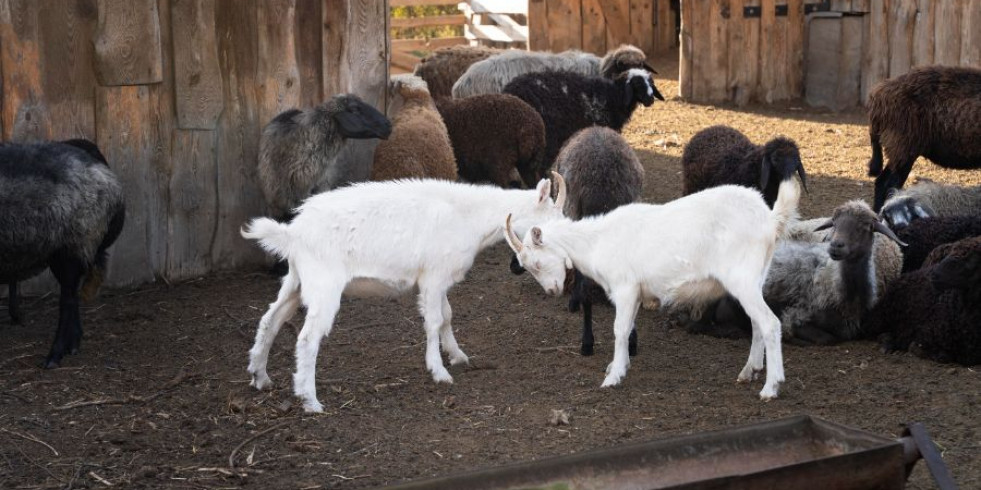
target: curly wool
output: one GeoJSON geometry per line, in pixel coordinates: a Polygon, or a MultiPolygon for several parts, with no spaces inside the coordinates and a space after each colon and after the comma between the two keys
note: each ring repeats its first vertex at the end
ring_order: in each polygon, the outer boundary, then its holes
{"type": "Polygon", "coordinates": [[[427,83],[431,97],[435,99],[451,96],[453,84],[463,75],[470,66],[477,62],[481,61],[501,52],[501,50],[482,46],[456,45],[437,49],[421,60],[414,70],[414,74],[420,77],[427,83]]]}
{"type": "Polygon", "coordinates": [[[957,241],[962,239],[981,235],[981,213],[970,216],[958,216],[938,217],[914,220],[910,225],[897,231],[897,236],[909,245],[903,249],[904,260],[902,272],[909,272],[920,268],[928,256],[937,246],[957,241]]]}

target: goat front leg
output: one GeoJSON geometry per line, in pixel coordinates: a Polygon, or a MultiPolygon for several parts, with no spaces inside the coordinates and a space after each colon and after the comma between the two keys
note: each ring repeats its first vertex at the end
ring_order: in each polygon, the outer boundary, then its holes
{"type": "Polygon", "coordinates": [[[284,279],[277,298],[260,320],[257,330],[255,342],[249,353],[250,359],[248,370],[251,376],[251,386],[261,390],[272,386],[272,382],[267,373],[267,363],[271,347],[283,324],[294,316],[300,304],[299,287],[299,279],[297,274],[288,272],[284,279]]]}
{"type": "Polygon", "coordinates": [[[79,305],[79,291],[84,267],[80,261],[70,258],[61,257],[50,261],[50,269],[60,285],[59,314],[58,328],[50,352],[43,365],[45,369],[58,367],[65,353],[73,349],[77,352],[77,347],[81,339],[81,331],[79,305]]]}
{"type": "Polygon", "coordinates": [[[622,293],[614,292],[612,298],[616,311],[614,326],[615,341],[614,346],[614,359],[607,367],[605,380],[601,386],[606,387],[619,385],[625,375],[630,363],[628,352],[629,348],[629,337],[634,325],[638,308],[640,304],[638,292],[632,290],[622,293]]]}
{"type": "Polygon", "coordinates": [[[443,364],[440,354],[440,338],[441,328],[444,323],[443,310],[443,302],[446,296],[447,288],[432,286],[420,286],[419,305],[420,311],[424,319],[424,327],[426,335],[426,352],[425,357],[427,369],[432,373],[433,379],[436,383],[444,382],[452,383],[453,379],[443,364]]]}
{"type": "Polygon", "coordinates": [[[308,309],[305,322],[297,338],[296,347],[296,371],[294,375],[294,394],[302,400],[304,409],[308,412],[323,412],[323,407],[317,398],[315,380],[317,356],[322,339],[328,336],[339,308],[344,285],[329,281],[329,271],[312,270],[310,274],[300,276],[304,286],[301,292],[301,296],[308,309]]]}
{"type": "Polygon", "coordinates": [[[469,363],[469,358],[460,348],[455,338],[452,328],[452,309],[447,298],[444,294],[442,300],[442,308],[443,322],[440,328],[440,335],[443,351],[447,353],[451,365],[465,364],[469,363]]]}

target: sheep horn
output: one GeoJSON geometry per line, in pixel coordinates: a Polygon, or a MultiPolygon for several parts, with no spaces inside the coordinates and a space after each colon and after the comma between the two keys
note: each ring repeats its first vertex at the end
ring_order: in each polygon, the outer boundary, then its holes
{"type": "Polygon", "coordinates": [[[520,240],[513,231],[511,227],[511,219],[512,215],[510,213],[506,219],[506,223],[505,236],[507,240],[509,245],[516,254],[521,252],[523,246],[520,240]]]}
{"type": "Polygon", "coordinates": [[[886,236],[904,248],[908,245],[900,240],[889,227],[884,224],[880,221],[876,220],[874,223],[874,230],[886,236]]]}
{"type": "Polygon", "coordinates": [[[554,171],[550,171],[553,175],[556,185],[558,188],[555,204],[558,208],[562,209],[566,200],[567,193],[566,184],[564,178],[558,173],[554,171]]]}
{"type": "Polygon", "coordinates": [[[814,232],[824,230],[830,228],[834,225],[834,223],[832,219],[828,219],[827,221],[823,223],[813,230],[814,232]]]}

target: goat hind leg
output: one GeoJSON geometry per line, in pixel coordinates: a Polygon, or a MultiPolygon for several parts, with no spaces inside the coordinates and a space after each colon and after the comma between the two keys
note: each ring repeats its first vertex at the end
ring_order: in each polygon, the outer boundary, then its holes
{"type": "Polygon", "coordinates": [[[267,363],[271,347],[283,324],[294,316],[299,306],[299,281],[297,275],[288,273],[284,278],[277,298],[260,320],[257,330],[255,342],[249,353],[250,359],[248,370],[251,376],[251,386],[261,390],[272,386],[272,382],[267,373],[267,363]]]}
{"type": "Polygon", "coordinates": [[[310,412],[322,412],[323,408],[317,398],[315,381],[317,357],[322,339],[328,336],[340,306],[340,301],[343,290],[343,285],[338,285],[323,281],[316,285],[304,280],[304,284],[311,285],[304,291],[313,291],[316,297],[308,297],[306,293],[302,293],[304,301],[308,308],[305,323],[296,341],[296,371],[294,375],[294,394],[302,400],[305,411],[310,412]]]}
{"type": "Polygon", "coordinates": [[[443,314],[443,301],[446,296],[446,288],[420,286],[419,305],[420,311],[424,318],[424,327],[426,335],[426,352],[425,357],[427,369],[432,373],[433,379],[436,383],[444,382],[452,383],[453,379],[443,364],[440,352],[440,336],[442,327],[444,323],[443,314]]]}
{"type": "Polygon", "coordinates": [[[747,288],[742,291],[736,290],[731,291],[740,303],[752,321],[754,345],[758,350],[754,352],[752,348],[750,358],[739,376],[738,381],[748,381],[747,374],[751,376],[762,367],[764,353],[766,365],[766,377],[764,386],[760,393],[760,399],[767,401],[777,397],[780,385],[785,379],[783,365],[781,337],[781,322],[765,303],[760,290],[753,288],[747,288]],[[754,359],[754,354],[760,357],[754,359]],[[757,343],[757,336],[761,341],[757,343]]]}
{"type": "Polygon", "coordinates": [[[452,309],[445,294],[442,299],[442,310],[443,322],[440,328],[440,335],[443,351],[447,353],[451,365],[465,364],[469,362],[469,358],[460,348],[455,338],[452,328],[452,309]]]}

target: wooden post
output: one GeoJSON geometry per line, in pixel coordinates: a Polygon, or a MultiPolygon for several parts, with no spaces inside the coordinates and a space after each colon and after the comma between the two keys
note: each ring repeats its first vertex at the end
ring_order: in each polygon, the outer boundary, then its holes
{"type": "MultiPolygon", "coordinates": [[[[91,41],[94,37],[97,20],[96,0],[29,2],[37,4],[38,33],[41,40],[39,58],[40,68],[44,71],[41,80],[43,86],[37,87],[43,95],[45,107],[49,116],[49,136],[53,139],[86,138],[95,141],[95,88],[97,84],[93,70],[94,56],[94,47],[91,41]]],[[[21,63],[30,62],[24,59],[21,63]]]]}
{"type": "Polygon", "coordinates": [[[528,7],[529,45],[530,50],[538,51],[547,50],[550,44],[549,40],[548,17],[546,0],[528,0],[528,7]]]}
{"type": "Polygon", "coordinates": [[[760,37],[761,41],[760,60],[759,95],[760,100],[771,104],[775,99],[775,93],[779,78],[778,65],[783,63],[783,56],[778,56],[777,44],[783,44],[785,31],[779,32],[775,13],[776,9],[776,0],[761,0],[761,18],[760,37]]]}
{"type": "Polygon", "coordinates": [[[888,23],[890,45],[889,50],[890,59],[889,64],[889,77],[892,78],[907,73],[912,65],[912,53],[913,31],[917,9],[916,0],[891,0],[889,4],[888,23]]]}
{"type": "Polygon", "coordinates": [[[799,98],[803,96],[804,72],[804,25],[805,21],[804,10],[804,0],[788,0],[787,32],[786,36],[787,50],[786,72],[787,76],[787,98],[799,98]]]}
{"type": "Polygon", "coordinates": [[[163,74],[158,7],[156,0],[98,0],[98,25],[95,45],[96,61],[96,73],[99,81],[103,86],[149,84],[162,82],[163,74]]]}
{"type": "Polygon", "coordinates": [[[913,29],[913,41],[912,66],[925,66],[933,64],[934,56],[934,40],[935,28],[934,24],[935,12],[935,0],[917,0],[917,9],[916,20],[913,29]]]}
{"type": "Polygon", "coordinates": [[[961,35],[961,17],[964,12],[962,4],[963,0],[936,0],[935,35],[934,63],[939,65],[954,66],[960,64],[961,35]]]}
{"type": "Polygon", "coordinates": [[[729,0],[711,0],[708,9],[708,26],[707,37],[708,45],[706,65],[707,69],[701,73],[705,80],[703,84],[706,90],[706,100],[713,102],[720,102],[726,100],[728,96],[728,66],[729,62],[728,25],[729,0]]]}
{"type": "Polygon", "coordinates": [[[175,90],[175,102],[178,127],[184,129],[214,129],[223,109],[222,86],[222,77],[218,60],[218,42],[216,36],[214,0],[172,0],[171,11],[172,16],[175,90]]]}
{"type": "Polygon", "coordinates": [[[4,130],[3,141],[30,142],[50,139],[50,116],[44,100],[41,65],[41,49],[37,23],[37,11],[38,5],[34,2],[17,2],[0,11],[0,61],[4,68],[2,73],[3,83],[2,125],[4,130]]]}
{"type": "Polygon", "coordinates": [[[599,0],[582,0],[581,6],[582,30],[582,38],[583,50],[595,53],[601,56],[607,51],[606,22],[599,0]]]}
{"type": "Polygon", "coordinates": [[[744,6],[760,6],[760,0],[732,0],[730,6],[731,16],[729,20],[729,56],[728,71],[730,75],[729,82],[729,98],[740,106],[744,106],[755,97],[758,81],[759,72],[760,40],[760,19],[752,17],[748,18],[743,16],[744,6]]]}
{"type": "Polygon", "coordinates": [[[299,70],[301,95],[299,105],[303,107],[310,107],[320,103],[324,100],[323,91],[323,53],[322,0],[301,0],[296,4],[295,30],[297,38],[295,59],[299,70]]]}
{"type": "Polygon", "coordinates": [[[977,68],[981,68],[981,0],[965,0],[964,5],[964,13],[962,19],[962,23],[960,65],[977,68]]]}
{"type": "Polygon", "coordinates": [[[694,9],[692,5],[695,0],[680,0],[681,16],[681,25],[679,57],[679,96],[688,101],[691,101],[693,97],[693,85],[692,76],[694,51],[693,50],[692,25],[694,9]]]}
{"type": "Polygon", "coordinates": [[[265,124],[282,111],[298,107],[301,93],[299,74],[296,58],[295,35],[295,0],[262,0],[257,3],[258,50],[257,57],[257,80],[260,84],[260,106],[259,119],[261,124],[265,124]]]}
{"type": "Polygon", "coordinates": [[[554,52],[558,52],[570,49],[582,49],[582,37],[581,0],[546,0],[547,9],[548,35],[549,40],[548,49],[554,52]]]}
{"type": "Polygon", "coordinates": [[[871,0],[865,28],[863,32],[864,46],[863,64],[865,68],[862,75],[861,96],[863,104],[867,101],[869,92],[873,86],[888,76],[888,35],[886,19],[885,0],[871,0]]]}
{"type": "Polygon", "coordinates": [[[654,10],[653,0],[630,0],[629,5],[630,32],[633,44],[642,50],[649,56],[655,51],[654,10]]]}

